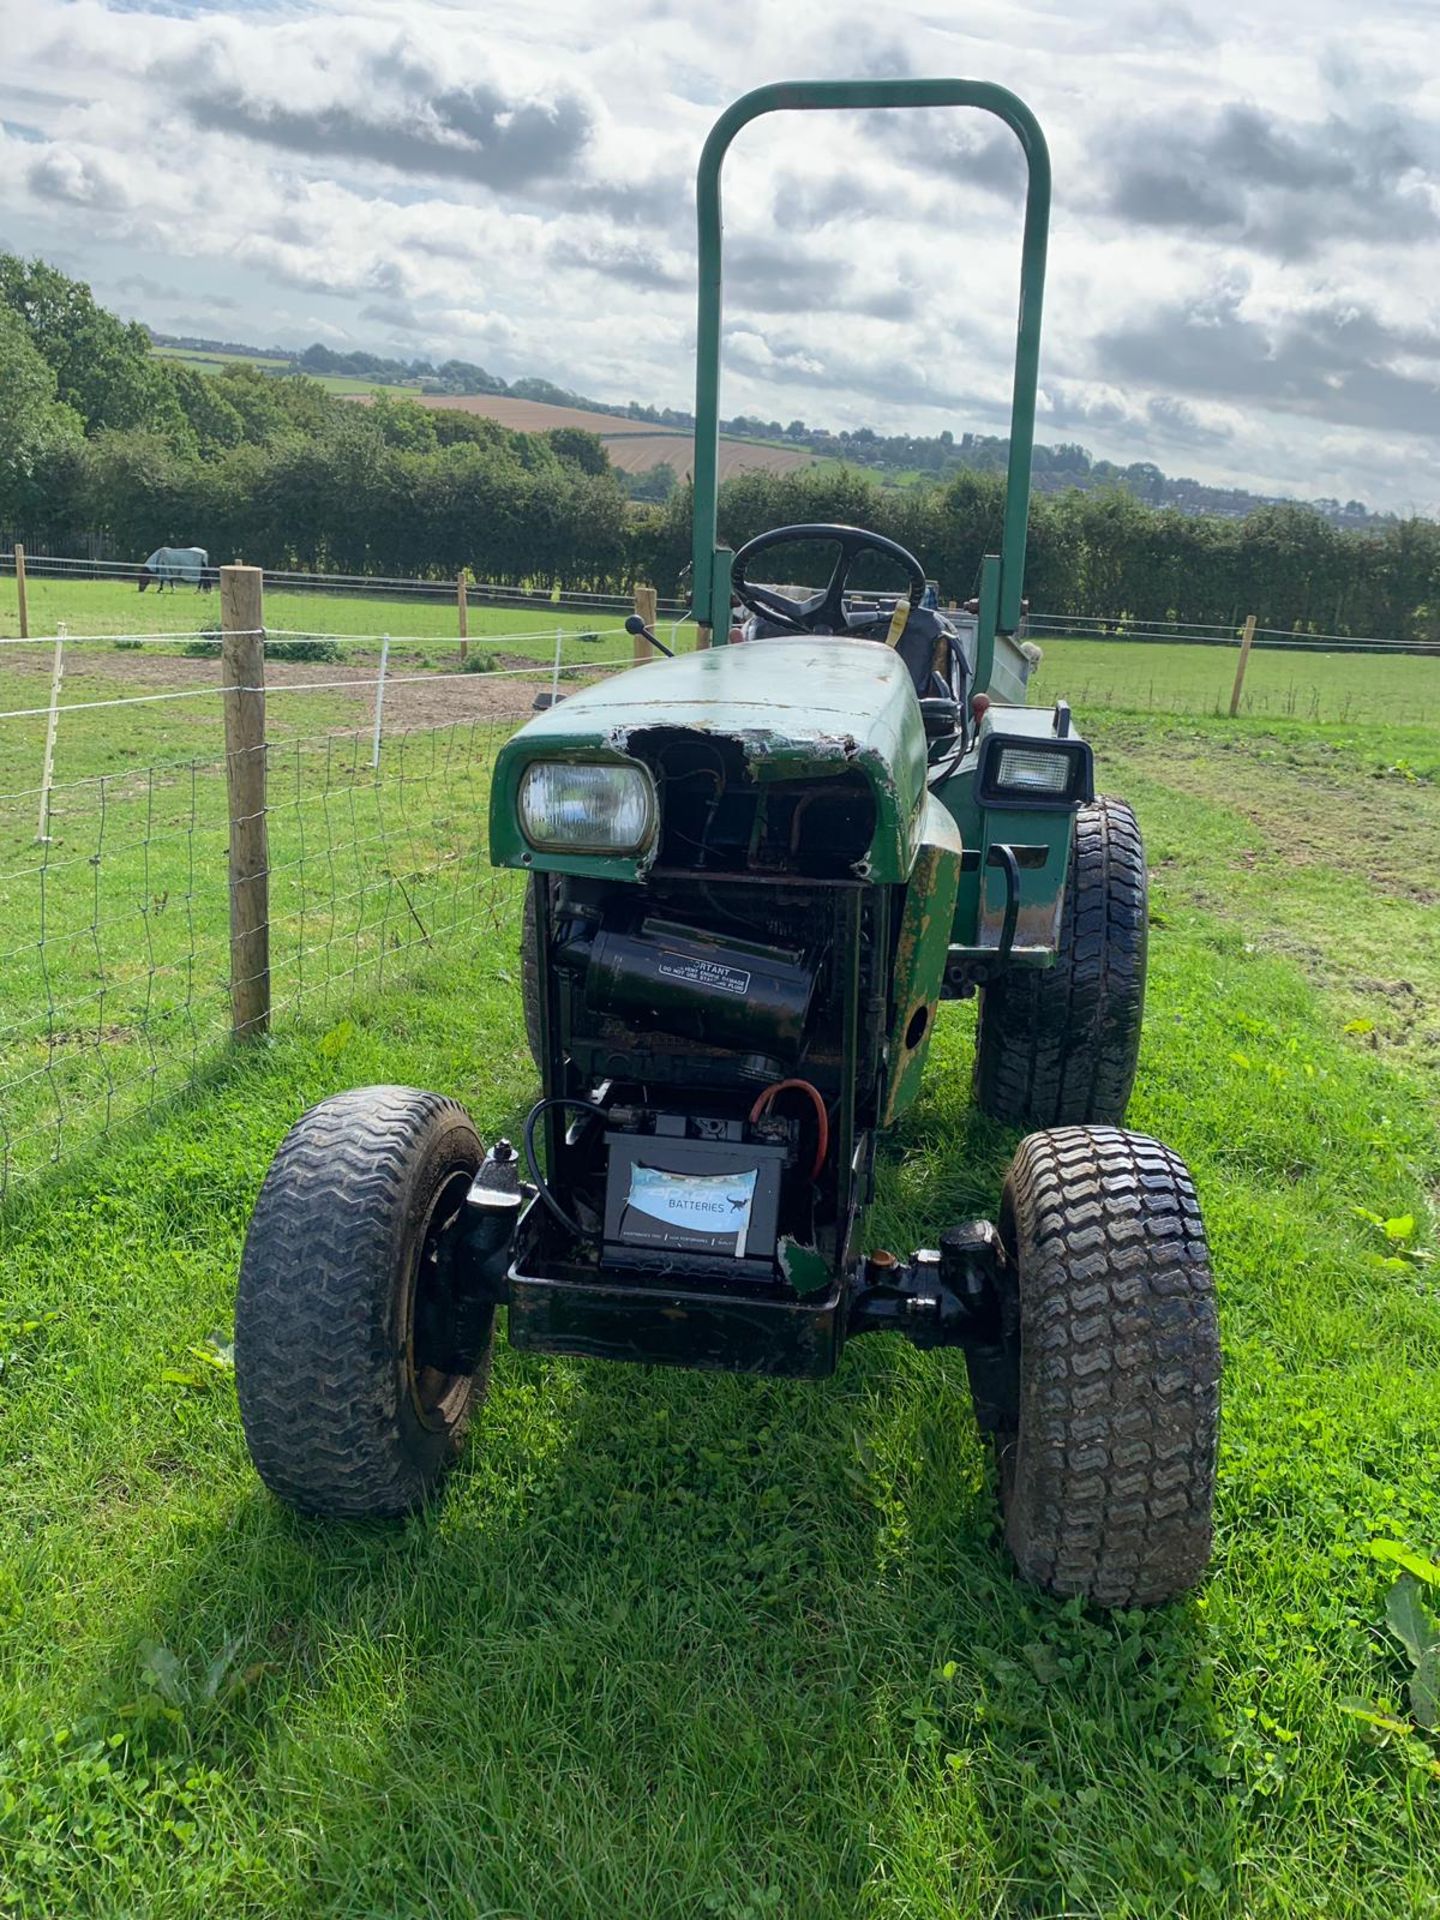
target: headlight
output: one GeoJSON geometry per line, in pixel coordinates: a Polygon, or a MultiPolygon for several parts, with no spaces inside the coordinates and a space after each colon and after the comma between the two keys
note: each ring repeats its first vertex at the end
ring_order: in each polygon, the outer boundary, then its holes
{"type": "Polygon", "coordinates": [[[654,829],[655,797],[650,775],[642,766],[538,761],[528,766],[519,785],[518,806],[521,829],[534,848],[551,851],[635,853],[645,845],[654,829]]]}
{"type": "Polygon", "coordinates": [[[1073,762],[1068,755],[1015,747],[1004,747],[999,755],[994,777],[998,789],[1030,795],[1062,795],[1067,793],[1071,782],[1073,762]]]}
{"type": "Polygon", "coordinates": [[[982,805],[1012,808],[1064,807],[1093,799],[1093,758],[1088,744],[1074,737],[1051,739],[1021,738],[993,733],[984,741],[977,773],[977,798],[982,805]]]}

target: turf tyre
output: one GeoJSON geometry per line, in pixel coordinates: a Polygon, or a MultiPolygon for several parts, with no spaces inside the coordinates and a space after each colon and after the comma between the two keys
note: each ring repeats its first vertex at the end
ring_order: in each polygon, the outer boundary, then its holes
{"type": "Polygon", "coordinates": [[[1009,1319],[1019,1353],[1013,1427],[996,1435],[1007,1542],[1023,1575],[1060,1595],[1079,1595],[1103,1608],[1165,1603],[1200,1580],[1210,1559],[1219,1416],[1220,1357],[1214,1286],[1200,1209],[1189,1174],[1179,1157],[1146,1136],[1116,1129],[1075,1127],[1030,1135],[1020,1143],[1004,1185],[1000,1226],[1013,1286],[1009,1319]]]}
{"type": "Polygon", "coordinates": [[[357,1518],[398,1516],[424,1501],[453,1463],[487,1380],[491,1337],[487,1330],[474,1372],[452,1373],[429,1362],[424,1348],[439,1270],[429,1258],[441,1219],[451,1217],[482,1158],[481,1144],[463,1107],[434,1093],[387,1085],[344,1092],[313,1107],[292,1127],[274,1157],[256,1203],[242,1257],[236,1308],[235,1367],[242,1426],[255,1468],[270,1491],[302,1514],[357,1518]]]}
{"type": "Polygon", "coordinates": [[[1047,969],[1012,969],[981,991],[974,1075],[975,1098],[986,1115],[1009,1125],[1043,1127],[1123,1123],[1138,1063],[1146,981],[1148,892],[1143,840],[1133,811],[1121,800],[1101,797],[1077,810],[1055,963],[1047,969]]]}

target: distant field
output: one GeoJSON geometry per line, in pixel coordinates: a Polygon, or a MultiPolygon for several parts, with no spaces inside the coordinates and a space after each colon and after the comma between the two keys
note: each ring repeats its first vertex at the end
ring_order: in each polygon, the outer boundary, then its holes
{"type": "MultiPolygon", "coordinates": [[[[643,473],[662,463],[670,464],[681,481],[693,477],[693,443],[689,435],[661,433],[602,435],[613,466],[630,473],[643,473]]],[[[810,455],[764,443],[723,437],[719,449],[719,471],[722,481],[738,473],[761,471],[788,473],[810,467],[810,455]]]]}
{"type": "Polygon", "coordinates": [[[683,440],[686,436],[651,427],[647,423],[628,421],[619,416],[580,408],[564,407],[502,395],[421,395],[422,404],[440,411],[452,410],[482,415],[516,431],[538,432],[565,427],[573,427],[605,436],[629,433],[683,440]]]}
{"type": "MultiPolygon", "coordinates": [[[[919,469],[895,469],[865,468],[866,476],[883,488],[909,488],[932,483],[936,478],[935,473],[919,469]]],[[[818,469],[832,476],[857,470],[855,461],[825,455],[812,462],[818,469]]]]}
{"type": "Polygon", "coordinates": [[[152,347],[151,351],[154,356],[192,365],[207,371],[235,364],[255,366],[267,370],[286,369],[292,363],[278,356],[265,356],[196,349],[164,347],[152,347]]]}
{"type": "Polygon", "coordinates": [[[340,397],[366,399],[375,392],[419,401],[423,404],[430,404],[429,398],[421,393],[417,385],[390,383],[343,375],[310,375],[313,379],[328,392],[340,397]]]}
{"type": "MultiPolygon", "coordinates": [[[[604,442],[613,466],[628,473],[642,473],[667,462],[681,481],[693,474],[693,438],[689,433],[659,428],[619,416],[502,396],[413,395],[422,405],[439,410],[461,411],[493,419],[517,432],[539,432],[568,427],[594,433],[604,442]]],[[[720,442],[720,477],[748,471],[793,472],[813,465],[810,453],[726,435],[720,442]]],[[[352,391],[364,398],[364,382],[333,383],[334,391],[352,391]]]]}

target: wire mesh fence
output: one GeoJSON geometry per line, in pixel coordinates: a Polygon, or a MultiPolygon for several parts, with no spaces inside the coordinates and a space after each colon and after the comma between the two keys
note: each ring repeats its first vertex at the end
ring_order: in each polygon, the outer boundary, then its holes
{"type": "Polygon", "coordinates": [[[232,849],[246,823],[236,797],[258,789],[263,820],[267,1014],[273,1023],[328,1016],[357,998],[384,990],[431,954],[490,953],[516,929],[516,876],[488,865],[488,789],[496,752],[537,702],[633,663],[632,638],[613,624],[585,643],[562,631],[539,646],[529,630],[474,645],[466,671],[414,636],[269,634],[262,684],[221,687],[221,646],[261,637],[257,629],[148,636],[139,650],[117,652],[111,636],[64,636],[65,675],[54,677],[50,645],[0,644],[0,1199],[34,1174],[197,1082],[221,1053],[248,980],[237,977],[232,849]],[[226,728],[226,707],[262,701],[258,782],[247,780],[226,728]],[[334,652],[284,659],[287,642],[333,641],[334,652]],[[54,732],[52,776],[46,777],[45,740],[54,732]]]}

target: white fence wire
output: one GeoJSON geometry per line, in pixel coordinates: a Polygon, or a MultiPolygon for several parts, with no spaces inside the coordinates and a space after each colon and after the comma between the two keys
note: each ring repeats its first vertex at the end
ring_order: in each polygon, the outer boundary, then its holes
{"type": "MultiPolygon", "coordinates": [[[[235,754],[226,754],[225,703],[261,694],[255,685],[221,686],[218,635],[198,630],[116,653],[114,635],[72,635],[0,653],[0,1200],[107,1131],[198,1083],[218,1058],[231,1031],[238,987],[232,955],[230,846],[237,826],[235,754]],[[178,662],[174,648],[205,643],[204,657],[178,662]],[[172,684],[181,665],[197,684],[172,684]]],[[[383,990],[425,957],[515,935],[516,876],[488,865],[488,792],[495,751],[543,698],[633,664],[632,638],[616,624],[580,648],[572,633],[483,635],[464,668],[418,664],[437,652],[434,636],[266,633],[267,648],[324,640],[331,669],[291,659],[265,663],[263,767],[270,1020],[332,1016],[357,995],[383,990]]]]}

